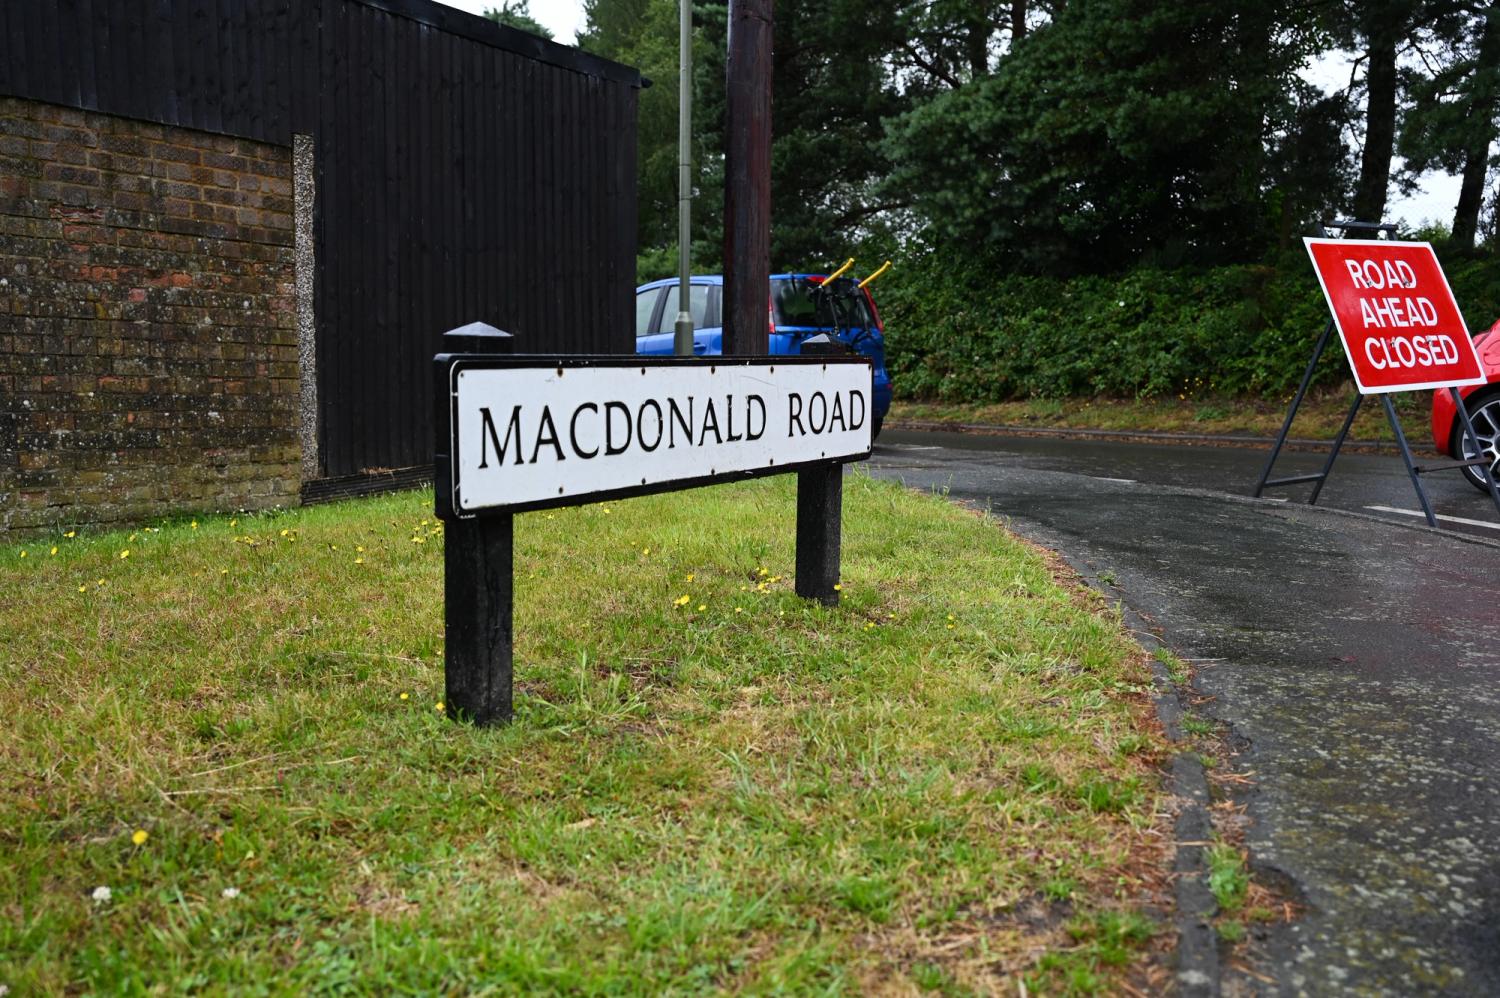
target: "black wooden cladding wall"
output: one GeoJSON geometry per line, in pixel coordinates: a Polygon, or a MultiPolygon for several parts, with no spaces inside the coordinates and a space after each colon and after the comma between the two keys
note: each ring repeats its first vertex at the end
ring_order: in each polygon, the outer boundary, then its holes
{"type": "Polygon", "coordinates": [[[316,149],[316,296],[320,466],[325,478],[419,465],[431,461],[430,360],[443,330],[479,319],[514,333],[523,352],[608,353],[633,351],[636,118],[637,72],[424,0],[0,0],[0,93],[287,145],[295,132],[313,135],[316,149]]]}

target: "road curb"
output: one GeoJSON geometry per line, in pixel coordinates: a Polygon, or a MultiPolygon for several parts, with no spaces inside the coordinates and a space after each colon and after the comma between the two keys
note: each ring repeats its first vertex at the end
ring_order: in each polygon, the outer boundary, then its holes
{"type": "MultiPolygon", "coordinates": [[[[1158,431],[1128,431],[1001,424],[970,423],[957,421],[889,419],[883,424],[885,429],[924,432],[950,432],[1046,438],[1107,440],[1117,442],[1140,442],[1174,444],[1189,446],[1263,447],[1269,450],[1276,438],[1263,436],[1198,434],[1158,431]]],[[[1400,453],[1394,440],[1349,440],[1343,444],[1342,451],[1357,453],[1394,454],[1400,453]]],[[[1283,449],[1297,451],[1328,451],[1333,441],[1289,437],[1283,449]]]]}
{"type": "MultiPolygon", "coordinates": [[[[1210,799],[1205,767],[1195,752],[1180,751],[1172,758],[1167,787],[1180,806],[1174,828],[1174,899],[1173,926],[1178,936],[1174,972],[1177,994],[1186,998],[1220,998],[1219,941],[1212,921],[1219,909],[1208,883],[1209,870],[1205,844],[1212,838],[1212,825],[1208,810],[1210,799]]],[[[1084,584],[1114,601],[1133,639],[1150,656],[1156,713],[1170,742],[1181,747],[1186,741],[1181,721],[1186,709],[1165,664],[1154,653],[1163,646],[1149,621],[1125,603],[1116,587],[1103,581],[1087,566],[1066,553],[1048,547],[1077,573],[1084,584]]]]}

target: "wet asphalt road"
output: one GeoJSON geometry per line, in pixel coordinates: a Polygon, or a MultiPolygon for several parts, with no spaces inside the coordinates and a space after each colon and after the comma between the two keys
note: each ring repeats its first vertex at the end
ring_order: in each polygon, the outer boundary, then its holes
{"type": "MultiPolygon", "coordinates": [[[[1259,970],[1279,982],[1266,991],[1295,994],[1500,994],[1500,530],[1468,526],[1469,535],[1428,530],[1421,520],[1365,507],[1417,508],[1399,457],[1341,455],[1323,501],[1349,512],[1248,498],[1265,451],[889,432],[867,466],[874,475],[940,491],[989,509],[1020,533],[1056,550],[1160,629],[1168,646],[1196,664],[1196,688],[1210,699],[1198,710],[1227,725],[1257,786],[1247,797],[1251,859],[1264,874],[1286,878],[1307,906],[1304,916],[1263,943],[1259,970]]],[[[1491,524],[1500,520],[1487,498],[1450,473],[1429,482],[1438,512],[1491,524]]],[[[1277,474],[1317,467],[1317,455],[1291,455],[1277,474]]],[[[1235,977],[1236,987],[1257,987],[1253,978],[1235,977]]]]}

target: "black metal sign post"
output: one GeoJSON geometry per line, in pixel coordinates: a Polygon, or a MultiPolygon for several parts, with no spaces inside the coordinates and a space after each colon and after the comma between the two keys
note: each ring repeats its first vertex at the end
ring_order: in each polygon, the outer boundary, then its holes
{"type": "MultiPolygon", "coordinates": [[[[465,518],[452,516],[442,497],[452,495],[452,435],[446,432],[452,417],[452,402],[442,376],[436,402],[437,446],[435,468],[436,513],[444,522],[445,703],[451,717],[465,717],[482,726],[507,721],[513,714],[513,516],[509,511],[465,518]]],[[[444,333],[444,347],[452,353],[479,356],[510,356],[514,351],[512,335],[479,322],[444,333]]]]}
{"type": "MultiPolygon", "coordinates": [[[[1315,505],[1363,402],[1364,394],[1358,391],[1320,472],[1276,478],[1270,477],[1277,459],[1285,444],[1293,422],[1335,328],[1335,320],[1330,318],[1316,343],[1310,360],[1252,494],[1259,499],[1266,488],[1315,482],[1308,500],[1308,505],[1315,505]]],[[[1434,472],[1479,466],[1496,507],[1500,512],[1500,489],[1489,469],[1479,439],[1457,388],[1449,387],[1466,438],[1473,447],[1478,459],[1423,466],[1416,463],[1392,402],[1390,392],[1381,392],[1381,402],[1428,526],[1436,528],[1438,523],[1420,476],[1434,472]]],[[[1346,238],[1353,234],[1384,234],[1389,240],[1398,232],[1395,225],[1349,221],[1327,222],[1327,227],[1342,230],[1346,238]]]]}
{"type": "MultiPolygon", "coordinates": [[[[832,607],[839,602],[839,590],[835,588],[839,581],[841,553],[841,516],[843,469],[841,465],[832,465],[798,472],[797,496],[794,592],[800,597],[817,600],[832,607]]],[[[804,355],[835,356],[849,353],[847,345],[820,334],[803,342],[801,350],[804,355]]]]}
{"type": "Polygon", "coordinates": [[[869,457],[873,416],[870,362],[821,335],[803,343],[803,356],[742,358],[532,357],[514,354],[511,335],[478,323],[444,334],[445,353],[436,356],[435,509],[445,524],[445,694],[450,716],[482,725],[502,723],[512,717],[514,559],[514,513],[788,473],[798,473],[795,593],[831,606],[838,605],[843,464],[869,457]]]}

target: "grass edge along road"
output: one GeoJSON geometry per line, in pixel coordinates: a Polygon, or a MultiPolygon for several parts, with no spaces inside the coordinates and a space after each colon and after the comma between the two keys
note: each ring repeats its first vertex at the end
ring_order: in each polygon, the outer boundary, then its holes
{"type": "MultiPolygon", "coordinates": [[[[1275,437],[1283,422],[1291,398],[1245,398],[1185,395],[1178,398],[1038,398],[996,403],[971,403],[897,399],[886,419],[892,427],[906,421],[1030,428],[1275,437]]],[[[1344,387],[1312,389],[1302,404],[1291,430],[1292,439],[1333,440],[1355,397],[1352,383],[1344,387]]],[[[1432,394],[1425,391],[1392,394],[1404,432],[1414,448],[1424,453],[1431,450],[1429,427],[1432,394]]],[[[1351,440],[1389,442],[1394,449],[1394,438],[1378,399],[1366,399],[1351,431],[1351,440]]]]}
{"type": "Polygon", "coordinates": [[[794,481],[789,477],[519,516],[516,527],[516,723],[487,731],[452,724],[441,705],[441,531],[426,491],[269,514],[205,517],[115,533],[74,532],[0,547],[0,698],[0,981],[17,993],[170,989],[637,992],[890,990],[1091,992],[1156,982],[1170,933],[1145,913],[1164,894],[1168,837],[1146,658],[1102,598],[1057,585],[1041,555],[969,510],[857,474],[846,478],[842,606],[828,610],[792,595],[794,481]]]}

